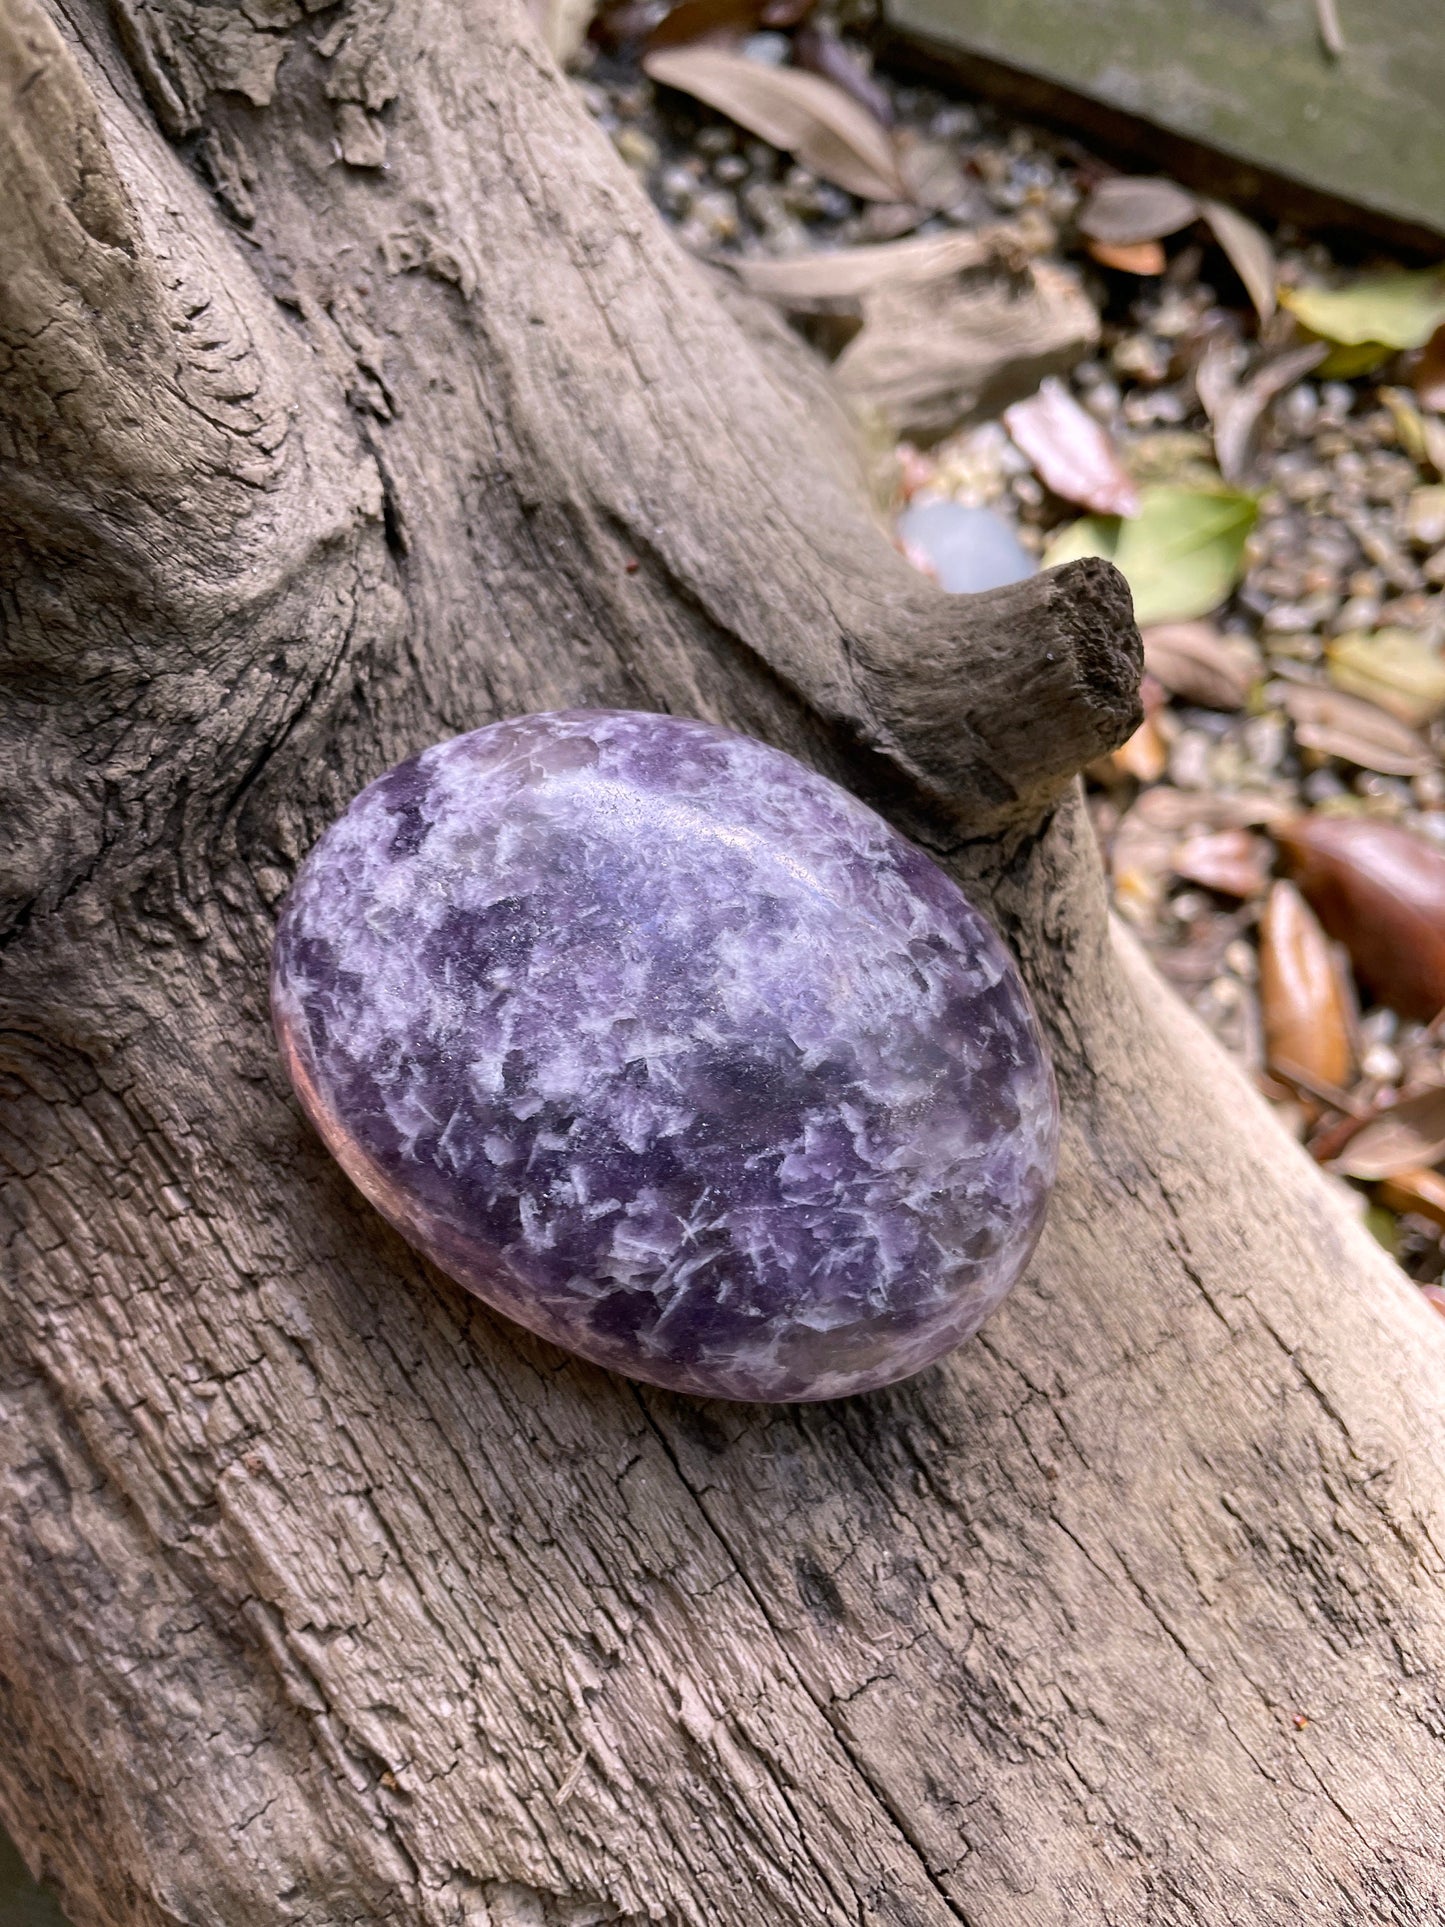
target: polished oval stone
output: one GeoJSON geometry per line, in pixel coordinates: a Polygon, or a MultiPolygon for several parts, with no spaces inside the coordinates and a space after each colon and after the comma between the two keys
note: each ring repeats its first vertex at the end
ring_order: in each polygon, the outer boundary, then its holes
{"type": "Polygon", "coordinates": [[[445,1271],[519,1323],[600,1364],[680,1391],[737,1399],[813,1400],[877,1387],[915,1371],[974,1332],[1019,1275],[1037,1240],[1056,1161],[1057,1103],[1047,1056],[1024,987],[1002,944],[949,878],[859,800],[783,753],[709,724],[650,714],[574,711],[509,720],[430,748],[364,789],[308,857],[282,915],[274,949],[273,1011],[289,1072],[309,1117],[346,1172],[390,1221],[445,1271]]]}

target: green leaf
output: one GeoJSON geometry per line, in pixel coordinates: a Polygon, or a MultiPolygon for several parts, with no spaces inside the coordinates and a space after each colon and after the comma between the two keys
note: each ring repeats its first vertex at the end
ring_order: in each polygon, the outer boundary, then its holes
{"type": "Polygon", "coordinates": [[[1349,347],[1377,349],[1378,353],[1422,347],[1445,318],[1445,268],[1416,271],[1399,271],[1362,276],[1344,287],[1334,289],[1308,288],[1280,289],[1279,299],[1313,335],[1349,347]]]}
{"type": "Polygon", "coordinates": [[[1139,515],[1126,521],[1116,517],[1087,517],[1063,530],[1044,555],[1046,567],[1092,554],[1113,561],[1129,581],[1139,626],[1194,619],[1212,613],[1226,598],[1243,574],[1246,541],[1257,515],[1257,504],[1253,496],[1223,489],[1199,489],[1160,485],[1142,489],[1139,515]]]}

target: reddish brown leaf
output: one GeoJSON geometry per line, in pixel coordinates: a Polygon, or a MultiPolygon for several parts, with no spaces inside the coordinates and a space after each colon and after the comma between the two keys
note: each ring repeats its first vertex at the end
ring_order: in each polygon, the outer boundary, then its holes
{"type": "Polygon", "coordinates": [[[1315,815],[1279,825],[1274,832],[1289,867],[1329,933],[1345,945],[1359,978],[1402,1015],[1429,1021],[1445,1006],[1445,854],[1398,826],[1368,818],[1315,815]]]}
{"type": "Polygon", "coordinates": [[[1033,466],[1040,479],[1059,496],[1105,515],[1134,516],[1140,508],[1136,485],[1124,469],[1106,429],[1078,403],[1061,380],[1049,376],[1035,395],[1006,409],[1003,418],[1012,439],[1033,466]]]}
{"type": "Polygon", "coordinates": [[[1271,891],[1260,926],[1259,986],[1267,1062],[1287,1078],[1292,1070],[1302,1071],[1309,1078],[1333,1087],[1349,1084],[1353,1069],[1350,1012],[1333,953],[1324,932],[1297,889],[1288,882],[1277,882],[1271,891]]]}
{"type": "Polygon", "coordinates": [[[1176,847],[1172,861],[1176,875],[1222,894],[1246,900],[1262,895],[1269,886],[1268,847],[1262,838],[1238,827],[1191,837],[1176,847]]]}
{"type": "Polygon", "coordinates": [[[1411,378],[1414,390],[1423,406],[1437,413],[1445,413],[1445,323],[1435,332],[1420,354],[1411,378]]]}
{"type": "Polygon", "coordinates": [[[1156,242],[1195,221],[1201,209],[1196,197],[1169,180],[1155,177],[1116,176],[1098,184],[1078,214],[1078,230],[1092,241],[1118,247],[1156,242]]]}
{"type": "MultiPolygon", "coordinates": [[[[1438,1173],[1425,1168],[1398,1173],[1381,1183],[1375,1193],[1377,1201],[1391,1211],[1419,1216],[1445,1228],[1445,1179],[1438,1173]]],[[[1436,1308],[1445,1311],[1445,1292],[1436,1308]]]]}
{"type": "Polygon", "coordinates": [[[1205,621],[1158,624],[1142,631],[1146,668],[1172,693],[1194,704],[1224,710],[1242,709],[1260,676],[1260,660],[1257,649],[1245,638],[1225,635],[1205,621]]]}
{"type": "Polygon", "coordinates": [[[1107,267],[1139,276],[1155,276],[1163,274],[1167,265],[1167,258],[1161,245],[1156,240],[1132,244],[1114,244],[1091,240],[1088,244],[1088,251],[1094,260],[1107,267]]]}
{"type": "Polygon", "coordinates": [[[1433,1166],[1445,1153],[1445,1088],[1436,1088],[1412,1094],[1378,1115],[1353,1137],[1334,1167],[1344,1175],[1367,1180],[1390,1178],[1402,1172],[1433,1166]]]}

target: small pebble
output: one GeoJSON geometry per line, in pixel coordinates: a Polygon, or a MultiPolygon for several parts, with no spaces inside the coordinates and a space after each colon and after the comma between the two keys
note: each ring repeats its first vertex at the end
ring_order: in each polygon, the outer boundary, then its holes
{"type": "Polygon", "coordinates": [[[1003,517],[988,508],[967,506],[953,500],[917,499],[899,517],[898,532],[915,564],[928,567],[941,588],[953,593],[979,592],[1019,581],[1034,573],[1037,564],[1021,543],[1015,530],[1003,517]]]}

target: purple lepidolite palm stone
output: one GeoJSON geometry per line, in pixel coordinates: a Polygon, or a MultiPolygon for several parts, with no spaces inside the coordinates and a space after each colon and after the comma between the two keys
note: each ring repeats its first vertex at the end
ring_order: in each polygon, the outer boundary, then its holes
{"type": "Polygon", "coordinates": [[[307,858],[281,918],[274,951],[273,1008],[290,1075],[313,1124],[356,1184],[401,1231],[451,1275],[519,1323],[603,1365],[681,1391],[739,1399],[816,1400],[879,1386],[915,1371],[972,1333],[1016,1279],[1038,1239],[1056,1159],[1057,1107],[1052,1075],[1025,989],[997,937],[946,875],[853,796],[781,752],[711,725],[652,714],[574,711],[509,720],[425,750],[363,791],[307,858]]]}

